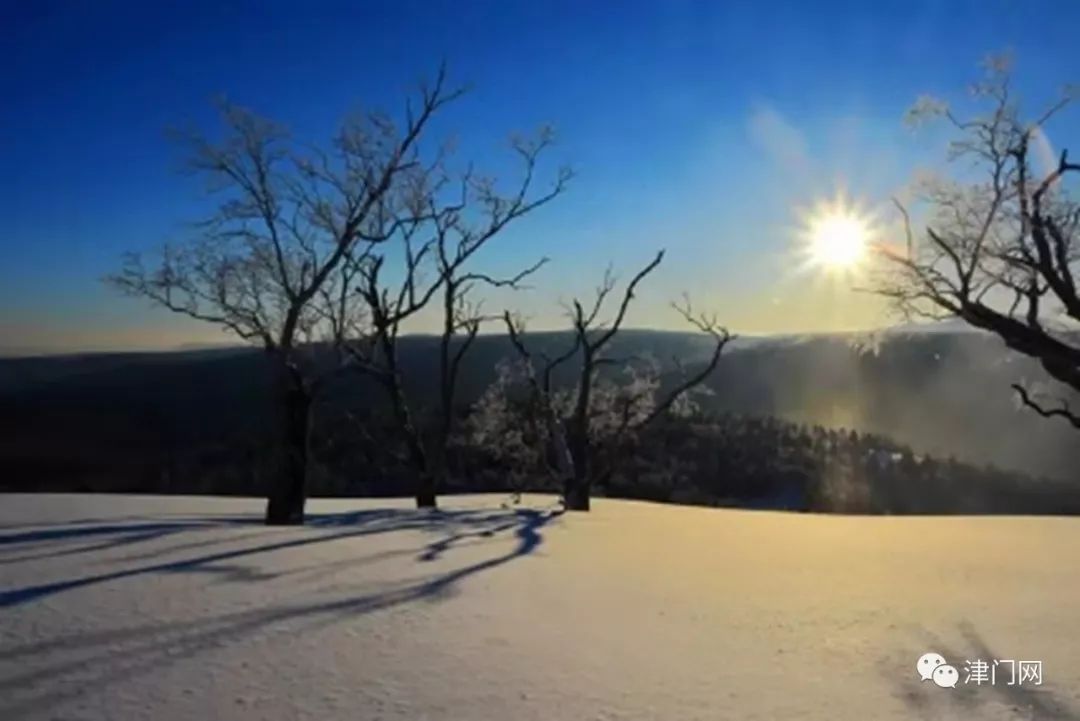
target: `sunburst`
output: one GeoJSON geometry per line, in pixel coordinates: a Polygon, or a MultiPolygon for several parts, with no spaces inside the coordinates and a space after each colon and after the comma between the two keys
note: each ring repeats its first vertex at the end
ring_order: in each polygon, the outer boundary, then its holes
{"type": "Polygon", "coordinates": [[[831,200],[820,202],[808,210],[799,213],[801,222],[798,234],[800,241],[799,253],[802,258],[801,267],[834,275],[856,275],[867,261],[878,233],[872,216],[840,193],[831,200]]]}

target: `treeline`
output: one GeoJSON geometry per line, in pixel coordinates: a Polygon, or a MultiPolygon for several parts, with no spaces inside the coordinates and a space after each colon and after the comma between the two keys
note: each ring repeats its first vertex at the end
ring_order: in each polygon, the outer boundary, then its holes
{"type": "MultiPolygon", "coordinates": [[[[594,495],[674,503],[801,511],[865,513],[1025,513],[1080,514],[1080,489],[1061,482],[1036,479],[1020,473],[917,454],[910,448],[879,435],[730,413],[694,413],[684,416],[670,415],[618,444],[619,463],[597,477],[594,495]]],[[[0,479],[0,489],[10,491],[114,492],[264,496],[273,470],[266,467],[271,436],[250,425],[231,428],[208,422],[209,433],[172,436],[163,416],[148,414],[140,418],[141,438],[128,431],[129,443],[79,443],[77,438],[52,450],[25,448],[22,463],[0,479]]],[[[412,494],[413,473],[391,417],[382,409],[327,403],[317,407],[313,417],[309,473],[312,496],[400,496],[412,494]]],[[[454,438],[447,462],[450,467],[443,493],[540,491],[558,493],[561,489],[542,461],[521,457],[534,439],[506,433],[498,446],[476,433],[476,413],[461,412],[461,426],[469,431],[454,438]]],[[[524,416],[508,420],[528,435],[524,416]]]]}
{"type": "Polygon", "coordinates": [[[671,420],[640,440],[640,446],[627,470],[611,479],[606,490],[610,495],[670,502],[851,513],[896,514],[953,513],[1017,513],[1080,514],[1080,489],[1068,483],[1034,478],[1019,473],[917,454],[910,448],[875,434],[738,415],[714,415],[706,417],[671,420]]]}

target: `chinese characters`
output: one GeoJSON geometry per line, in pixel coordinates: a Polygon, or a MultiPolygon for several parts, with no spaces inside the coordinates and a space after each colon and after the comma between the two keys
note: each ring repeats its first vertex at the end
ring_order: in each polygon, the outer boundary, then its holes
{"type": "MultiPolygon", "coordinates": [[[[1041,686],[1043,682],[1043,662],[1032,660],[998,659],[964,660],[963,667],[963,683],[978,686],[988,685],[1021,686],[1041,686]]],[[[916,669],[922,681],[931,681],[940,688],[956,688],[959,678],[958,670],[948,663],[942,655],[935,652],[927,652],[917,660],[916,669]]]]}

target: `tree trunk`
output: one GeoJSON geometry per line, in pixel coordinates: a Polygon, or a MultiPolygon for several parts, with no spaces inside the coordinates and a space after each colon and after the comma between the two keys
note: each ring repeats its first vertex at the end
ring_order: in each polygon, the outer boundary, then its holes
{"type": "Polygon", "coordinates": [[[311,401],[298,370],[281,359],[273,359],[275,391],[279,415],[277,433],[278,445],[276,449],[273,476],[269,493],[265,521],[267,525],[302,525],[304,521],[304,510],[306,499],[306,484],[308,429],[311,401]]]}
{"type": "Polygon", "coordinates": [[[588,440],[580,434],[580,427],[571,431],[567,450],[572,463],[569,474],[565,475],[564,489],[563,494],[566,509],[576,511],[590,511],[591,480],[592,466],[590,462],[588,440]]]}
{"type": "Polygon", "coordinates": [[[436,508],[437,476],[432,471],[431,462],[419,432],[414,424],[403,391],[396,382],[391,389],[395,415],[406,445],[409,460],[416,474],[416,502],[418,508],[436,508]]]}
{"type": "Polygon", "coordinates": [[[416,497],[417,508],[437,508],[436,493],[437,492],[435,478],[431,474],[425,473],[420,475],[416,497]]]}
{"type": "Polygon", "coordinates": [[[584,479],[573,479],[568,485],[564,492],[565,504],[566,509],[570,511],[589,511],[591,491],[589,481],[584,479]]]}
{"type": "Polygon", "coordinates": [[[574,411],[571,417],[567,434],[567,451],[572,463],[572,473],[566,477],[566,486],[564,490],[564,502],[567,510],[584,511],[590,510],[590,485],[591,463],[589,441],[589,412],[592,387],[594,376],[594,358],[590,349],[586,346],[583,352],[582,368],[580,374],[574,411]]]}

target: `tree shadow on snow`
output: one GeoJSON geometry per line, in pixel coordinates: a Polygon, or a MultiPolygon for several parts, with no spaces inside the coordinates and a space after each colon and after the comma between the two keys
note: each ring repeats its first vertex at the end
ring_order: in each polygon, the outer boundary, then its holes
{"type": "MultiPolygon", "coordinates": [[[[490,510],[419,511],[408,509],[374,509],[340,513],[312,514],[303,528],[312,531],[295,538],[179,560],[148,564],[106,573],[85,575],[59,581],[0,591],[0,608],[16,606],[69,590],[146,574],[176,572],[220,573],[225,562],[260,554],[369,535],[411,530],[438,531],[454,530],[452,534],[421,554],[423,560],[433,560],[447,548],[469,536],[492,536],[517,524],[506,511],[490,510]]],[[[211,519],[186,519],[163,522],[114,523],[73,528],[50,528],[0,536],[0,565],[111,549],[186,534],[222,529],[229,526],[258,524],[255,515],[211,519]],[[52,542],[91,539],[95,542],[68,548],[39,550],[52,542]],[[12,555],[5,553],[12,548],[24,549],[32,548],[32,553],[12,555]]],[[[116,560],[144,560],[194,548],[233,543],[248,538],[272,535],[275,529],[264,527],[261,531],[242,536],[226,535],[210,539],[168,545],[148,553],[136,553],[116,560]]]]}
{"type": "MultiPolygon", "coordinates": [[[[993,703],[1009,707],[1022,718],[1037,721],[1080,721],[1080,709],[1061,698],[1052,687],[1053,678],[1044,675],[1044,685],[1022,684],[1007,685],[1010,679],[997,679],[994,684],[965,683],[964,663],[968,661],[983,660],[989,663],[1010,657],[992,649],[975,627],[967,620],[958,625],[959,635],[963,642],[961,646],[950,645],[934,634],[922,629],[921,652],[910,658],[896,658],[882,665],[882,670],[897,688],[896,695],[901,698],[911,713],[911,718],[928,719],[939,719],[943,710],[949,709],[959,718],[979,718],[987,705],[993,703]],[[921,681],[915,670],[915,661],[921,653],[930,651],[939,653],[960,672],[960,681],[955,689],[942,689],[935,686],[932,681],[921,681]]],[[[1004,667],[999,666],[1003,673],[1008,673],[1004,667]]]]}
{"type": "Polygon", "coordinates": [[[464,580],[533,553],[543,542],[542,530],[561,515],[562,510],[442,511],[384,510],[314,516],[301,537],[163,563],[143,565],[124,570],[0,592],[0,607],[21,605],[72,589],[150,574],[181,572],[202,572],[227,576],[233,581],[256,582],[278,575],[233,562],[259,554],[393,531],[420,530],[439,532],[440,538],[416,548],[398,549],[317,564],[292,571],[297,581],[309,582],[316,576],[406,554],[425,566],[470,539],[492,538],[512,531],[516,543],[508,552],[449,571],[385,586],[360,594],[281,604],[193,620],[158,623],[76,634],[0,649],[0,700],[0,718],[15,719],[39,713],[93,689],[149,672],[215,647],[226,646],[288,621],[291,634],[350,618],[414,602],[437,602],[452,596],[464,580]]]}
{"type": "MultiPolygon", "coordinates": [[[[12,523],[0,524],[0,532],[33,529],[34,533],[45,530],[56,531],[92,525],[113,525],[123,522],[148,522],[152,519],[158,522],[162,522],[168,519],[208,522],[214,520],[255,520],[259,517],[253,513],[242,517],[236,514],[218,513],[204,513],[194,517],[191,513],[155,512],[149,515],[145,514],[121,516],[95,517],[88,517],[56,521],[12,523]]],[[[10,534],[11,542],[17,541],[16,537],[24,534],[10,534]]]]}
{"type": "Polygon", "coordinates": [[[86,553],[155,540],[176,534],[219,529],[228,525],[252,524],[257,516],[229,516],[193,517],[187,514],[170,519],[168,514],[152,516],[129,516],[105,520],[93,519],[40,525],[14,533],[0,534],[0,565],[86,553]]]}

